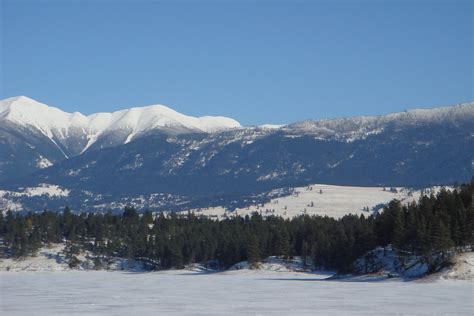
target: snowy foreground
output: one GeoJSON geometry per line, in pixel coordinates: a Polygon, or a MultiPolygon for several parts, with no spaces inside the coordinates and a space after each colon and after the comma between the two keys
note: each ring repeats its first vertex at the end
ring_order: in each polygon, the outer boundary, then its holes
{"type": "Polygon", "coordinates": [[[443,279],[405,282],[396,281],[365,282],[334,280],[323,280],[327,275],[289,272],[242,270],[217,273],[205,273],[177,270],[148,273],[89,271],[49,272],[0,272],[0,314],[9,315],[95,314],[130,315],[134,314],[147,315],[158,314],[162,315],[177,314],[223,315],[238,314],[322,315],[335,314],[380,314],[389,313],[404,314],[435,314],[470,315],[474,314],[473,291],[473,283],[469,281],[443,279]]]}
{"type": "Polygon", "coordinates": [[[94,271],[85,253],[79,257],[85,264],[78,270],[71,270],[66,263],[61,252],[63,244],[40,249],[38,256],[20,260],[0,259],[0,315],[68,315],[73,314],[104,315],[130,315],[136,313],[143,315],[168,315],[172,314],[225,315],[241,314],[260,315],[276,314],[281,315],[315,315],[378,314],[474,315],[474,252],[463,253],[457,256],[453,266],[436,274],[417,279],[387,278],[387,271],[364,275],[334,277],[334,272],[305,272],[300,259],[284,261],[275,257],[269,257],[260,264],[258,270],[250,269],[248,263],[242,262],[227,271],[209,272],[199,265],[190,265],[186,269],[148,272],[137,266],[126,266],[119,260],[111,266],[109,271],[94,271]]]}

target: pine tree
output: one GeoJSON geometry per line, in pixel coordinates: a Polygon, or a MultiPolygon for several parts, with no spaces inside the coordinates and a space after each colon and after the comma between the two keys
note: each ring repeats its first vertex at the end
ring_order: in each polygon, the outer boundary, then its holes
{"type": "Polygon", "coordinates": [[[251,234],[248,238],[247,243],[247,259],[249,263],[252,268],[257,268],[261,258],[260,250],[258,241],[255,235],[251,234]]]}
{"type": "Polygon", "coordinates": [[[0,237],[3,233],[4,235],[5,227],[4,229],[5,224],[4,221],[5,221],[4,219],[3,210],[0,209],[0,237]]]}

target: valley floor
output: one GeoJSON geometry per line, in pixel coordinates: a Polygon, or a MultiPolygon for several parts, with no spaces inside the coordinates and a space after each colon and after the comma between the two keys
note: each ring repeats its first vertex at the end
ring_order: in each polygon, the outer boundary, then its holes
{"type": "MultiPolygon", "coordinates": [[[[289,195],[272,199],[267,203],[240,208],[230,211],[223,206],[197,209],[191,209],[195,214],[208,216],[223,219],[227,217],[250,215],[255,212],[259,213],[264,217],[274,215],[289,218],[305,214],[310,215],[328,216],[338,218],[348,214],[353,214],[369,216],[389,202],[394,199],[400,200],[403,205],[418,200],[422,194],[422,190],[413,190],[401,187],[395,188],[341,186],[321,184],[313,184],[302,187],[295,187],[293,193],[289,195]]],[[[424,194],[435,193],[439,191],[441,187],[434,187],[423,190],[424,194]]],[[[182,214],[188,214],[186,209],[182,214]]]]}
{"type": "Polygon", "coordinates": [[[217,273],[205,273],[181,270],[144,273],[93,271],[48,272],[0,272],[0,314],[9,315],[26,315],[79,314],[100,315],[104,314],[123,315],[139,314],[144,315],[196,314],[200,315],[261,314],[299,315],[304,314],[312,315],[371,314],[427,314],[472,315],[474,311],[474,290],[472,281],[447,279],[423,280],[406,282],[398,280],[380,281],[323,280],[327,275],[308,273],[244,270],[239,270],[217,273]]]}

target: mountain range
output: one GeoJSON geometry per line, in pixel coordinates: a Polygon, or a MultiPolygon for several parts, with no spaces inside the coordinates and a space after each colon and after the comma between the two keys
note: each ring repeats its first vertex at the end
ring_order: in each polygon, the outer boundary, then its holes
{"type": "Polygon", "coordinates": [[[474,102],[431,109],[416,109],[387,115],[303,121],[280,126],[268,125],[244,127],[234,120],[226,117],[192,117],[181,114],[165,106],[159,105],[128,109],[111,113],[98,113],[86,116],[79,113],[67,113],[25,97],[16,97],[0,101],[0,188],[5,200],[22,205],[25,209],[52,208],[67,204],[80,209],[118,208],[130,202],[151,209],[178,208],[224,203],[244,203],[272,190],[313,183],[368,186],[405,186],[420,187],[451,184],[470,180],[473,174],[474,132],[474,102]],[[24,194],[24,189],[60,187],[63,193],[53,196],[24,194]]]}
{"type": "Polygon", "coordinates": [[[2,154],[0,162],[0,180],[15,176],[24,175],[49,166],[65,159],[79,155],[87,151],[125,144],[150,132],[158,130],[169,135],[176,135],[190,133],[208,133],[241,126],[237,121],[222,117],[205,117],[195,118],[181,114],[165,106],[155,105],[138,108],[132,108],[112,113],[98,113],[87,116],[77,112],[73,113],[66,113],[57,108],[48,106],[23,96],[0,100],[0,138],[2,142],[2,154]]]}

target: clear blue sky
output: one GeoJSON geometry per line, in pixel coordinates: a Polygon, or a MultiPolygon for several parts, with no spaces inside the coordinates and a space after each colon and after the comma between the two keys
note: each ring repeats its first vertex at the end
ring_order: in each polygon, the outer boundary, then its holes
{"type": "Polygon", "coordinates": [[[188,115],[223,115],[232,117],[244,124],[285,123],[304,119],[387,113],[414,107],[431,107],[473,100],[473,9],[473,1],[272,1],[111,1],[107,0],[85,1],[1,0],[1,73],[0,98],[25,95],[69,111],[79,111],[87,114],[158,103],[167,105],[188,115]]]}

